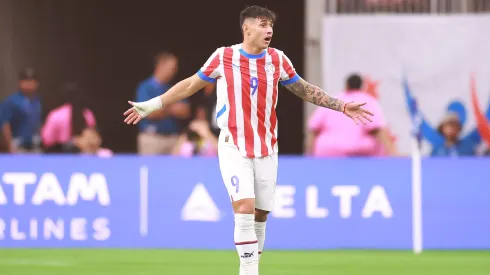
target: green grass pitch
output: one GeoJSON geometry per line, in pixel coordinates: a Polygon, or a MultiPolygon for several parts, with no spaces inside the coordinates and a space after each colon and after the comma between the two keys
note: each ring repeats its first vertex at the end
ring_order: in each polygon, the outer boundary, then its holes
{"type": "MultiPolygon", "coordinates": [[[[234,251],[153,250],[74,249],[73,249],[0,249],[0,275],[162,275],[228,275],[238,274],[238,257],[234,251]]],[[[416,256],[408,251],[394,251],[332,250],[330,251],[264,251],[261,261],[260,274],[269,275],[401,275],[490,275],[490,251],[428,251],[416,256]]]]}

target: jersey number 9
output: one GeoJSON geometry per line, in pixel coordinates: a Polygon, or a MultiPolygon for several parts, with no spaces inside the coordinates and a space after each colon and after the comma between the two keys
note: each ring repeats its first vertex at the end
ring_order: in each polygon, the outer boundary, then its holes
{"type": "Polygon", "coordinates": [[[252,94],[253,96],[256,92],[258,87],[258,79],[256,77],[252,77],[250,80],[250,86],[252,90],[252,94]]]}

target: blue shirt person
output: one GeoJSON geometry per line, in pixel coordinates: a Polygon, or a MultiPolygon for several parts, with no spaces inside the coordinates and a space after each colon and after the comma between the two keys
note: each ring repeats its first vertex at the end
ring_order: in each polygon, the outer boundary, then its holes
{"type": "MultiPolygon", "coordinates": [[[[461,156],[476,155],[478,146],[481,142],[481,135],[476,127],[463,136],[462,131],[466,121],[466,110],[463,103],[457,100],[450,102],[447,108],[447,116],[439,126],[438,129],[433,128],[423,116],[417,106],[415,97],[412,94],[406,78],[403,83],[407,105],[413,120],[417,122],[418,126],[417,127],[419,136],[430,142],[433,148],[431,154],[433,156],[461,156]],[[451,136],[456,135],[457,139],[451,138],[448,141],[448,134],[451,136]],[[444,124],[450,127],[440,127],[444,124]],[[449,133],[444,134],[449,128],[449,133]],[[456,127],[451,127],[454,125],[460,125],[456,127]],[[454,123],[449,123],[452,119],[454,123]],[[450,132],[455,132],[454,134],[450,132]]],[[[490,105],[487,109],[486,116],[490,119],[490,105]]]]}
{"type": "MultiPolygon", "coordinates": [[[[178,137],[182,130],[181,121],[190,117],[190,105],[186,100],[155,111],[139,123],[138,146],[138,153],[144,155],[167,154],[171,154],[174,147],[178,141],[178,137]]],[[[157,55],[153,75],[139,84],[136,94],[136,101],[145,101],[165,93],[171,86],[169,83],[176,73],[178,65],[178,61],[176,55],[164,52],[157,55]]]]}
{"type": "Polygon", "coordinates": [[[9,153],[32,152],[40,151],[40,136],[39,136],[41,125],[41,102],[37,94],[39,83],[33,69],[25,69],[20,73],[19,80],[19,90],[5,98],[0,104],[0,122],[2,133],[8,149],[9,153]]]}
{"type": "Polygon", "coordinates": [[[445,143],[439,143],[434,145],[431,154],[433,156],[443,156],[447,157],[450,156],[454,157],[463,156],[472,156],[476,155],[478,143],[470,139],[461,139],[460,134],[461,136],[462,126],[459,116],[456,113],[448,112],[441,122],[438,128],[439,133],[444,137],[445,143]]]}

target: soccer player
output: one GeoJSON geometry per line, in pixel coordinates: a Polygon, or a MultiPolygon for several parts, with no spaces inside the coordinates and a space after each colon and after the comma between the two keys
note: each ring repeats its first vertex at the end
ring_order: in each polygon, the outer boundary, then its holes
{"type": "Polygon", "coordinates": [[[152,112],[191,96],[210,82],[217,82],[217,123],[220,128],[218,155],[221,173],[233,207],[235,220],[234,239],[240,262],[240,275],[257,275],[259,258],[264,246],[267,216],[273,207],[278,165],[277,123],[276,110],[279,82],[298,97],[314,104],[340,112],[353,119],[355,123],[366,123],[373,114],[362,107],[365,103],[344,102],[329,95],[321,89],[303,80],[296,72],[289,58],[280,50],[269,47],[272,38],[275,14],[266,8],[255,6],[244,8],[240,15],[240,21],[244,42],[235,45],[217,48],[197,73],[181,81],[162,95],[143,102],[128,102],[133,106],[125,112],[125,124],[135,124],[152,112]]]}

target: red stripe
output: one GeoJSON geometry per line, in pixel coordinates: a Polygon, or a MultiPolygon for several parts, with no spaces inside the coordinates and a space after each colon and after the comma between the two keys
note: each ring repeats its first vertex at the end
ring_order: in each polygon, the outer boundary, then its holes
{"type": "Polygon", "coordinates": [[[228,120],[228,128],[233,136],[234,143],[238,148],[237,135],[236,110],[235,96],[234,85],[234,80],[232,66],[233,48],[226,48],[224,51],[223,61],[225,78],[227,83],[227,89],[228,97],[230,108],[228,120]]]}
{"type": "Polygon", "coordinates": [[[242,106],[244,117],[243,116],[244,122],[245,148],[247,157],[251,158],[255,158],[254,151],[254,136],[253,129],[251,123],[251,95],[250,80],[249,59],[242,55],[240,55],[240,64],[242,92],[242,106]]]}
{"type": "Polygon", "coordinates": [[[260,139],[261,151],[261,155],[264,156],[268,155],[268,151],[265,140],[266,134],[265,119],[266,107],[267,85],[267,77],[265,69],[265,58],[257,59],[258,90],[256,94],[257,98],[257,107],[258,127],[257,131],[260,139]]]}
{"type": "Polygon", "coordinates": [[[257,239],[256,241],[239,242],[236,242],[235,245],[240,245],[253,244],[258,243],[257,239]]]}
{"type": "Polygon", "coordinates": [[[220,62],[219,61],[219,54],[216,54],[215,56],[208,66],[203,72],[205,75],[209,77],[212,73],[218,66],[220,62]]]}
{"type": "Polygon", "coordinates": [[[270,132],[272,136],[271,141],[272,148],[274,147],[277,141],[277,137],[275,135],[275,131],[277,120],[275,107],[277,100],[278,82],[280,74],[280,68],[279,59],[278,55],[276,51],[272,50],[271,55],[272,59],[272,63],[275,67],[274,78],[273,82],[274,84],[272,101],[273,101],[271,109],[271,113],[270,120],[271,124],[270,128],[270,132]]]}
{"type": "Polygon", "coordinates": [[[283,67],[285,71],[288,75],[289,79],[293,78],[295,75],[295,73],[291,66],[287,60],[284,55],[282,57],[283,67]]]}

